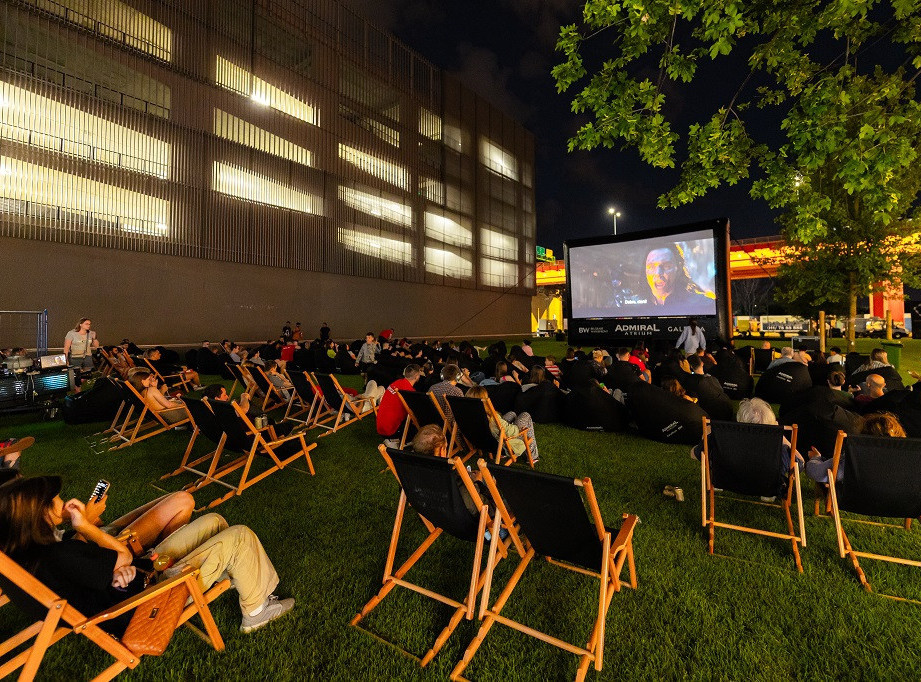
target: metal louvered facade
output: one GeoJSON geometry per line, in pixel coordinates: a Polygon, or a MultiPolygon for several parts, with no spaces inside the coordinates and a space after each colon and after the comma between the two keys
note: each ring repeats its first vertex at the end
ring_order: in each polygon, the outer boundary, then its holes
{"type": "Polygon", "coordinates": [[[127,252],[477,290],[527,296],[534,290],[535,219],[533,138],[521,126],[372,24],[331,0],[1,0],[0,13],[0,237],[127,252]]]}

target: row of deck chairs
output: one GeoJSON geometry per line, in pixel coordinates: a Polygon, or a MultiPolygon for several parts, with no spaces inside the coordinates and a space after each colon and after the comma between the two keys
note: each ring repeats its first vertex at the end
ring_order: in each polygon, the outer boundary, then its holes
{"type": "MultiPolygon", "coordinates": [[[[405,448],[413,427],[417,430],[431,424],[441,427],[448,441],[448,453],[452,456],[458,453],[464,461],[477,454],[499,463],[505,458],[508,465],[518,460],[492,401],[455,396],[445,396],[454,419],[453,427],[448,431],[446,415],[434,395],[401,389],[398,394],[407,414],[400,440],[400,449],[405,448]],[[497,427],[498,437],[494,436],[491,429],[491,423],[497,427]]],[[[520,434],[526,445],[525,454],[532,469],[534,464],[531,454],[531,434],[525,429],[520,434]]]]}
{"type": "MultiPolygon", "coordinates": [[[[758,534],[791,542],[797,570],[803,572],[799,549],[806,546],[799,472],[796,461],[797,426],[787,427],[704,420],[704,445],[701,462],[702,525],[708,529],[708,550],[713,555],[715,528],[721,528],[758,534]],[[777,506],[784,512],[788,533],[779,533],[716,520],[715,508],[716,492],[779,499],[777,506]],[[790,457],[782,473],[780,466],[785,433],[789,433],[790,457]],[[795,494],[799,530],[795,531],[790,508],[795,494]]],[[[877,526],[911,529],[911,519],[921,518],[921,440],[857,435],[848,436],[839,430],[827,485],[820,485],[814,513],[819,516],[820,497],[827,493],[826,510],[830,512],[835,528],[839,555],[850,560],[864,589],[872,592],[872,587],[859,563],[860,557],[920,567],[921,561],[858,550],[854,548],[844,528],[844,522],[859,522],[877,526]],[[904,519],[904,524],[897,525],[841,515],[843,511],[855,516],[904,519]],[[844,469],[842,482],[835,481],[841,465],[844,469]]],[[[897,596],[882,594],[887,597],[903,600],[897,596]]]]}
{"type": "Polygon", "coordinates": [[[583,680],[590,665],[602,669],[605,623],[613,595],[623,587],[637,588],[632,538],[638,517],[624,513],[619,529],[605,527],[590,479],[575,479],[504,466],[479,458],[477,465],[486,491],[475,485],[460,456],[444,459],[379,446],[382,455],[401,487],[394,528],[384,567],[383,586],[350,622],[356,627],[397,585],[454,608],[452,616],[430,649],[419,660],[422,666],[428,665],[463,619],[482,621],[478,632],[451,673],[451,679],[459,680],[493,625],[502,624],[580,656],[576,679],[583,680]],[[505,616],[501,612],[528,566],[537,556],[556,566],[599,580],[599,594],[587,645],[574,645],[505,616]],[[447,596],[407,580],[406,575],[439,537],[446,534],[474,546],[466,595],[447,596]],[[399,567],[394,568],[407,505],[416,511],[429,534],[399,567]],[[496,600],[490,603],[493,576],[497,563],[515,552],[520,562],[496,600]],[[489,550],[483,567],[483,548],[489,530],[489,550]],[[629,572],[629,582],[620,579],[625,563],[629,572]]]}

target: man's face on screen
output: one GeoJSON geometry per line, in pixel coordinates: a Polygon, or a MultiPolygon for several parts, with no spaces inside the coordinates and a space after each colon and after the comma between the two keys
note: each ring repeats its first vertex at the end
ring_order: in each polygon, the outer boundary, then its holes
{"type": "Polygon", "coordinates": [[[677,266],[672,253],[669,249],[655,249],[648,254],[646,261],[646,275],[648,284],[653,294],[659,299],[663,299],[672,292],[677,271],[677,266]]]}

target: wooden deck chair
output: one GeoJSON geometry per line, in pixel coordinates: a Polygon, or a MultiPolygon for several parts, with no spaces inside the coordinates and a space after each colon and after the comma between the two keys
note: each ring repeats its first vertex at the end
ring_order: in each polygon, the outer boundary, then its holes
{"type": "Polygon", "coordinates": [[[99,454],[109,449],[111,443],[116,434],[122,431],[125,424],[130,418],[129,413],[134,414],[134,401],[132,395],[124,385],[123,381],[114,376],[102,378],[101,381],[109,381],[118,389],[120,397],[120,402],[112,421],[107,428],[84,437],[94,454],[99,454]]]}
{"type": "Polygon", "coordinates": [[[257,365],[254,365],[246,368],[256,387],[264,396],[261,408],[263,412],[269,412],[277,408],[287,405],[290,401],[284,397],[279,390],[271,381],[261,367],[257,365]]]}
{"type": "Polygon", "coordinates": [[[232,397],[238,385],[240,385],[243,393],[250,393],[250,381],[242,369],[242,365],[228,361],[225,365],[229,373],[233,377],[234,382],[228,391],[228,395],[232,397]]]}
{"type": "Polygon", "coordinates": [[[322,417],[317,419],[313,425],[328,430],[321,437],[332,434],[350,423],[358,421],[373,414],[376,418],[377,406],[372,398],[357,398],[346,393],[343,389],[334,375],[314,373],[313,378],[314,383],[322,393],[322,400],[325,405],[321,406],[322,417]],[[332,427],[328,424],[332,420],[332,427]],[[365,410],[367,404],[370,408],[365,410]]]}
{"type": "MultiPolygon", "coordinates": [[[[208,399],[186,398],[186,406],[193,420],[195,432],[203,435],[217,447],[213,450],[190,461],[192,449],[187,449],[182,458],[178,468],[160,477],[160,481],[185,472],[196,474],[200,477],[212,476],[217,468],[225,448],[227,437],[213,412],[208,399]],[[210,460],[208,468],[205,472],[196,467],[210,460]]],[[[245,445],[242,445],[235,450],[240,457],[247,451],[245,445]]],[[[235,451],[232,447],[227,450],[235,451]]]]}
{"type": "MultiPolygon", "coordinates": [[[[454,608],[454,613],[429,650],[419,659],[422,666],[427,665],[438,652],[459,624],[462,619],[473,620],[476,596],[484,586],[485,572],[481,568],[485,534],[489,525],[489,513],[461,460],[457,458],[442,458],[385,448],[382,444],[379,450],[400,483],[401,490],[393,531],[384,569],[383,586],[349,623],[355,627],[398,585],[454,608]],[[456,599],[408,581],[404,577],[443,533],[473,544],[472,564],[467,593],[460,599],[456,599]],[[394,571],[394,565],[407,504],[418,513],[429,534],[408,558],[394,571]],[[463,490],[469,498],[469,507],[464,497],[463,490]]],[[[458,572],[458,565],[445,566],[445,572],[452,575],[458,572]]],[[[502,543],[504,551],[508,543],[502,543]]]]}
{"type": "MultiPolygon", "coordinates": [[[[508,456],[507,465],[516,462],[518,456],[514,452],[497,413],[490,400],[447,395],[446,398],[453,414],[454,424],[449,441],[449,453],[463,439],[469,449],[464,458],[465,460],[477,452],[499,464],[504,456],[508,456]],[[499,438],[492,435],[491,423],[499,429],[499,438]]],[[[530,433],[525,429],[519,433],[525,444],[525,455],[532,469],[534,464],[531,453],[530,433]]]]}
{"type": "Polygon", "coordinates": [[[142,356],[142,360],[145,366],[163,383],[172,388],[181,387],[183,392],[188,392],[191,388],[191,382],[185,378],[185,372],[181,371],[177,373],[164,375],[160,373],[151,361],[147,358],[142,356]]]}
{"type": "Polygon", "coordinates": [[[273,424],[258,430],[236,401],[230,402],[212,401],[207,403],[214,415],[216,424],[205,434],[211,441],[219,428],[221,432],[217,450],[211,454],[212,461],[207,472],[189,469],[201,477],[182,489],[190,492],[197,491],[214,482],[230,490],[201,509],[212,508],[239,494],[268,476],[283,469],[301,457],[305,458],[310,475],[316,475],[309,452],[316,447],[316,443],[307,444],[302,433],[277,438],[273,424]],[[258,455],[269,459],[269,468],[254,476],[250,475],[254,460],[258,455]],[[240,455],[222,466],[218,466],[221,455],[227,450],[240,455]],[[236,483],[229,483],[224,477],[240,469],[242,473],[236,483]]]}
{"type": "MultiPolygon", "coordinates": [[[[921,560],[904,558],[855,550],[841,521],[857,521],[869,525],[898,528],[902,525],[875,522],[859,519],[843,519],[840,512],[847,512],[863,516],[909,519],[921,518],[921,440],[860,435],[847,436],[840,432],[829,477],[829,494],[840,556],[850,559],[865,590],[874,591],[859,563],[859,557],[912,566],[921,567],[921,560]],[[842,482],[835,480],[840,466],[844,466],[842,482]]],[[[882,596],[902,601],[918,601],[881,593],[882,596]]],[[[904,528],[911,528],[907,522],[904,528]]]]}
{"type": "Polygon", "coordinates": [[[113,357],[111,355],[104,347],[100,346],[98,350],[103,360],[100,367],[101,377],[106,377],[113,373],[116,369],[113,357]]]}
{"type": "Polygon", "coordinates": [[[400,442],[400,449],[403,449],[406,445],[411,425],[418,430],[427,425],[434,424],[440,427],[448,437],[446,419],[439,403],[433,394],[406,390],[399,390],[398,395],[407,414],[400,442]]]}
{"type": "Polygon", "coordinates": [[[797,571],[803,572],[799,549],[806,546],[803,506],[798,467],[796,461],[797,425],[791,426],[790,453],[788,462],[782,458],[784,434],[785,430],[782,426],[719,421],[703,418],[704,444],[701,460],[702,525],[708,529],[708,552],[713,555],[715,528],[719,527],[791,541],[797,571]],[[780,533],[716,521],[715,516],[715,489],[748,496],[775,497],[780,500],[779,504],[749,500],[740,501],[780,508],[784,511],[788,532],[780,533]],[[790,508],[794,493],[796,498],[799,533],[795,531],[790,508]]]}
{"type": "Polygon", "coordinates": [[[224,651],[225,645],[207,605],[230,587],[230,580],[223,580],[203,594],[197,582],[198,570],[189,569],[170,579],[161,582],[93,617],[86,617],[9,557],[0,552],[0,606],[11,602],[33,620],[32,624],[0,644],[0,658],[9,657],[0,667],[0,678],[5,678],[21,668],[19,681],[34,679],[48,648],[70,633],[84,636],[115,658],[115,662],[94,678],[94,682],[110,680],[125,670],[137,668],[142,655],[132,651],[117,639],[102,629],[100,625],[129,611],[140,608],[164,592],[177,588],[186,590],[192,601],[181,613],[177,627],[185,623],[218,651],[224,651]],[[201,617],[205,630],[205,634],[188,622],[196,613],[201,617]],[[31,640],[31,645],[17,653],[13,653],[31,640]]]}
{"type": "Polygon", "coordinates": [[[493,625],[500,623],[581,657],[574,679],[581,682],[592,662],[597,672],[602,669],[606,619],[614,593],[625,587],[636,589],[637,583],[632,538],[639,517],[624,513],[619,530],[605,527],[590,478],[575,479],[518,468],[505,467],[479,459],[480,474],[499,510],[492,527],[486,582],[481,598],[479,616],[483,621],[478,632],[451,673],[451,680],[459,680],[493,625]],[[583,648],[502,615],[501,612],[531,561],[539,554],[552,564],[599,580],[599,596],[590,637],[583,648]],[[495,567],[500,521],[511,527],[516,522],[529,544],[525,554],[493,605],[489,606],[492,577],[495,567]],[[620,579],[625,562],[629,572],[629,583],[620,579]],[[579,491],[580,487],[585,493],[585,503],[579,491]]]}
{"type": "Polygon", "coordinates": [[[140,409],[137,419],[131,424],[124,427],[115,437],[116,446],[112,449],[119,449],[132,446],[136,443],[184,425],[188,425],[192,430],[192,436],[187,447],[187,452],[191,451],[197,435],[192,418],[185,405],[158,411],[149,408],[141,396],[130,382],[124,382],[124,385],[133,396],[134,407],[140,409]],[[176,422],[169,422],[164,418],[163,413],[174,413],[183,417],[176,422]]]}
{"type": "Polygon", "coordinates": [[[763,373],[774,359],[774,350],[771,348],[767,349],[757,348],[753,348],[752,353],[751,370],[751,374],[759,374],[763,373]]]}
{"type": "Polygon", "coordinates": [[[283,420],[292,421],[310,426],[313,420],[315,412],[321,399],[319,394],[314,388],[306,372],[294,372],[288,377],[293,387],[283,420]],[[306,417],[298,418],[306,412],[306,417]]]}

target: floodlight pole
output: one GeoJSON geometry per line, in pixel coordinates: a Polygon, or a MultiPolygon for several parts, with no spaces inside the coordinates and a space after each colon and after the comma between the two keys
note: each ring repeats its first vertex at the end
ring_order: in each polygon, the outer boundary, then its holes
{"type": "Polygon", "coordinates": [[[621,214],[613,207],[608,207],[608,212],[612,217],[613,223],[614,237],[617,233],[617,219],[621,214]]]}

